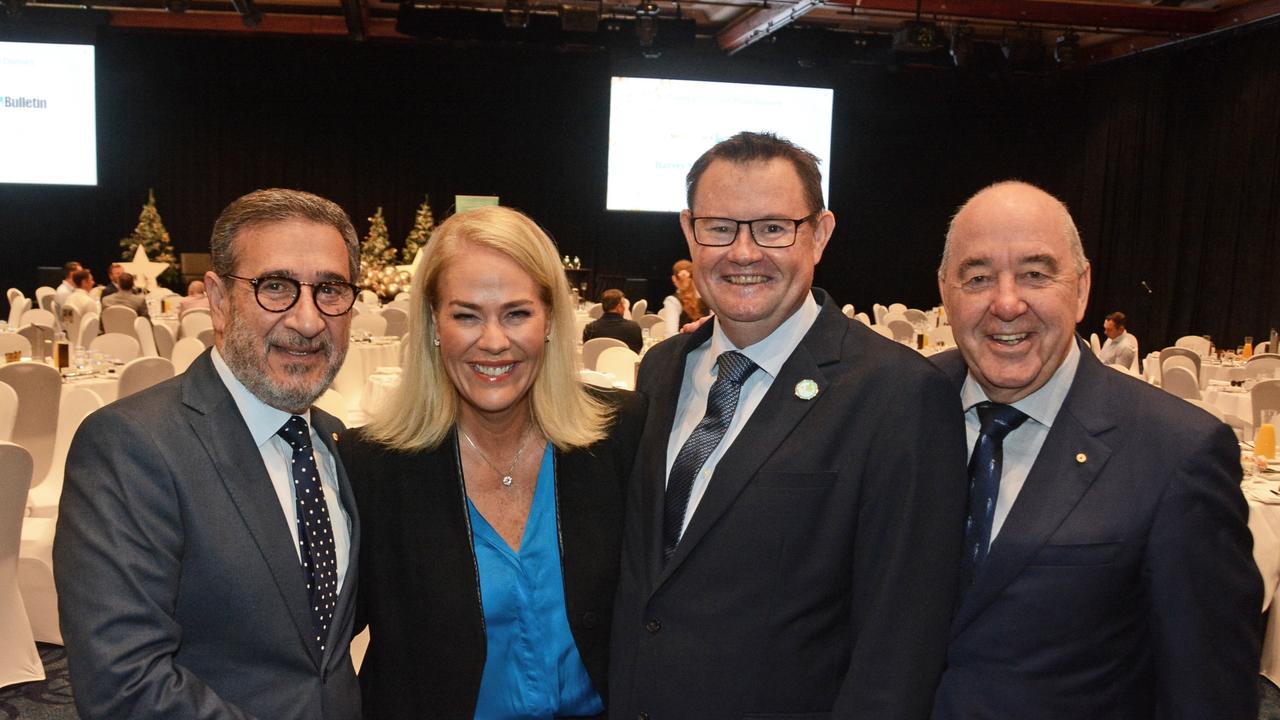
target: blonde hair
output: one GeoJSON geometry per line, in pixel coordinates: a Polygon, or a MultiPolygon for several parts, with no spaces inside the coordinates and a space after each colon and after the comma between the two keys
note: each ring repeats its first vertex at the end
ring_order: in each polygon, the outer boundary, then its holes
{"type": "Polygon", "coordinates": [[[526,272],[538,287],[549,316],[548,338],[540,365],[529,393],[532,418],[537,428],[561,451],[588,446],[602,439],[614,413],[611,407],[588,392],[578,378],[574,312],[569,303],[570,291],[556,247],[544,231],[526,215],[505,207],[485,207],[452,216],[433,232],[412,281],[409,330],[405,337],[405,363],[399,390],[365,429],[369,438],[404,451],[429,450],[439,447],[458,420],[460,398],[444,367],[440,349],[432,341],[438,334],[432,309],[438,303],[441,280],[455,259],[466,263],[468,249],[485,248],[507,256],[526,272]]]}

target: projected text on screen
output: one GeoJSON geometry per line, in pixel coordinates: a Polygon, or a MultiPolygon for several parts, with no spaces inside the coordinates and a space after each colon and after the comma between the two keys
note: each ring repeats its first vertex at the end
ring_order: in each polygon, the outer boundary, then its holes
{"type": "Polygon", "coordinates": [[[0,183],[97,185],[94,48],[90,45],[0,42],[0,183]]]}

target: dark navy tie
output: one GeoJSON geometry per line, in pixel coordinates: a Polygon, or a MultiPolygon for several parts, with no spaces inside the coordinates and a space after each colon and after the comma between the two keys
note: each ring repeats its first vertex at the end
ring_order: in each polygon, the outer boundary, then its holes
{"type": "Polygon", "coordinates": [[[301,416],[293,415],[277,433],[291,446],[293,453],[291,466],[296,499],[299,548],[309,594],[313,627],[318,647],[323,651],[336,604],[337,588],[337,569],[335,543],[329,513],[314,457],[308,424],[301,416]]]}
{"type": "Polygon", "coordinates": [[[965,526],[964,551],[962,562],[962,588],[968,588],[986,557],[989,549],[995,508],[998,497],[1002,465],[1002,444],[1005,437],[1027,420],[1028,416],[1010,405],[984,402],[976,406],[981,425],[978,438],[969,462],[969,511],[965,526]]]}
{"type": "Polygon", "coordinates": [[[670,470],[665,496],[663,527],[664,559],[670,559],[679,542],[694,479],[712,452],[724,437],[734,415],[743,383],[759,366],[738,351],[727,351],[717,358],[718,375],[709,392],[706,412],[678,453],[670,470]]]}

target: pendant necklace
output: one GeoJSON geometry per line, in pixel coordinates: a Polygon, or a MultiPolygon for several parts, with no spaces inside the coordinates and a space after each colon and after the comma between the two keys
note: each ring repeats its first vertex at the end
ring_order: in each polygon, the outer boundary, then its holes
{"type": "Polygon", "coordinates": [[[501,476],[501,484],[505,487],[511,487],[513,483],[513,473],[532,436],[533,425],[531,424],[525,435],[523,442],[514,457],[510,466],[505,473],[491,461],[478,447],[466,432],[459,427],[459,431],[467,442],[486,464],[501,476]]]}

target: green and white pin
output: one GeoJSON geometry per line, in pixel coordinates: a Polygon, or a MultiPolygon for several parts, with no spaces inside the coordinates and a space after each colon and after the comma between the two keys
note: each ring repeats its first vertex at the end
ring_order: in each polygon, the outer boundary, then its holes
{"type": "Polygon", "coordinates": [[[803,400],[810,400],[817,396],[819,392],[819,386],[814,380],[806,378],[798,382],[794,389],[795,396],[803,400]]]}

